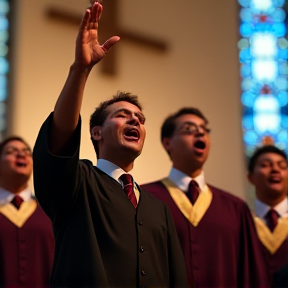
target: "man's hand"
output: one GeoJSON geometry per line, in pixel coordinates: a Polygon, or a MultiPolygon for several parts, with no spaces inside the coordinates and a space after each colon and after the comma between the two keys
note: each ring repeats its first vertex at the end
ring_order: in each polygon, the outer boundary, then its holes
{"type": "Polygon", "coordinates": [[[110,38],[102,45],[99,44],[98,39],[98,30],[99,22],[103,9],[102,5],[96,1],[93,5],[86,10],[83,16],[79,32],[77,37],[76,44],[76,49],[75,62],[74,64],[89,68],[91,68],[102,59],[111,47],[118,41],[119,41],[120,37],[116,36],[110,38]]]}

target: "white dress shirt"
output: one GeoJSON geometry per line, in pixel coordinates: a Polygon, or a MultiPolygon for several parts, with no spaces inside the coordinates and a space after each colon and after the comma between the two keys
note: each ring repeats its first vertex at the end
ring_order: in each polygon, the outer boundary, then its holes
{"type": "MultiPolygon", "coordinates": [[[[262,202],[258,199],[256,197],[255,203],[255,207],[254,211],[257,217],[258,217],[264,220],[265,222],[265,217],[267,213],[271,208],[270,206],[262,202]]],[[[288,199],[287,197],[279,203],[274,207],[273,208],[280,216],[281,217],[288,217],[288,199]]]]}
{"type": "MultiPolygon", "coordinates": [[[[105,173],[112,178],[121,184],[123,189],[123,184],[121,180],[119,178],[122,174],[126,174],[126,172],[121,168],[109,161],[104,159],[99,159],[98,158],[96,167],[103,171],[105,173]]],[[[137,200],[137,204],[139,201],[140,193],[136,183],[133,178],[134,190],[134,192],[137,200]]]]}
{"type": "Polygon", "coordinates": [[[201,191],[205,191],[204,188],[206,184],[205,182],[204,171],[201,172],[200,175],[199,175],[193,179],[184,173],[179,170],[172,167],[169,174],[169,178],[178,188],[186,193],[188,190],[189,184],[191,181],[192,180],[196,181],[201,191]]]}
{"type": "MultiPolygon", "coordinates": [[[[0,188],[0,205],[3,205],[7,203],[10,203],[13,199],[15,195],[15,194],[12,193],[6,190],[1,187],[0,188]]],[[[31,199],[31,195],[32,195],[31,191],[29,187],[28,187],[16,195],[20,196],[23,200],[24,201],[28,201],[31,199]]]]}

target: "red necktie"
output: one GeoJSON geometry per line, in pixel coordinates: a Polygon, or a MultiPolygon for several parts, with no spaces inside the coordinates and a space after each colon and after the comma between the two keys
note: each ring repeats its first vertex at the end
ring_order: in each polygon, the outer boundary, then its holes
{"type": "Polygon", "coordinates": [[[190,200],[192,204],[193,205],[194,205],[199,195],[200,191],[199,185],[198,184],[195,180],[191,180],[191,182],[189,184],[188,188],[187,195],[190,200]]]}
{"type": "Polygon", "coordinates": [[[129,174],[122,174],[119,179],[123,182],[123,189],[127,197],[128,197],[135,208],[137,207],[137,202],[136,197],[134,191],[133,177],[129,174]]]}
{"type": "Polygon", "coordinates": [[[270,209],[267,213],[265,217],[265,220],[266,218],[268,228],[273,232],[273,231],[277,225],[278,223],[278,214],[274,209],[270,209]]]}
{"type": "Polygon", "coordinates": [[[16,208],[17,209],[19,209],[23,201],[23,200],[20,196],[16,195],[11,202],[16,208]]]}

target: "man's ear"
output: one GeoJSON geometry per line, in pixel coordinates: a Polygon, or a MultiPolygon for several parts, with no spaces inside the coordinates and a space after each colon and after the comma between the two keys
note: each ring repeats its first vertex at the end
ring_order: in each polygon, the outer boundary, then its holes
{"type": "Polygon", "coordinates": [[[256,185],[255,184],[253,175],[250,171],[247,176],[247,177],[249,181],[252,185],[256,185]]]}
{"type": "Polygon", "coordinates": [[[91,130],[91,136],[94,140],[98,141],[102,139],[102,135],[101,131],[102,133],[101,128],[103,127],[99,126],[94,126],[91,130]]]}
{"type": "Polygon", "coordinates": [[[163,138],[162,141],[162,145],[167,152],[170,152],[170,146],[171,148],[170,142],[171,144],[170,138],[163,138]]]}

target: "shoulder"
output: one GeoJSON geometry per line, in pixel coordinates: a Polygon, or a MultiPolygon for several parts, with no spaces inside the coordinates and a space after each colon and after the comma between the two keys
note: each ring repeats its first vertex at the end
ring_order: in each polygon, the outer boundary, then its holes
{"type": "Polygon", "coordinates": [[[157,180],[159,181],[156,181],[141,185],[141,191],[144,190],[148,192],[155,197],[156,197],[161,200],[165,200],[169,193],[167,189],[164,184],[163,184],[161,180],[157,180]]]}
{"type": "Polygon", "coordinates": [[[141,189],[143,189],[153,194],[153,192],[158,192],[160,188],[161,189],[166,189],[164,185],[161,180],[157,180],[157,181],[147,183],[140,185],[141,189]]]}
{"type": "Polygon", "coordinates": [[[233,205],[241,206],[242,207],[246,206],[248,207],[245,201],[240,198],[241,197],[236,196],[229,192],[208,184],[208,186],[212,192],[214,197],[220,200],[224,201],[233,205]]]}

